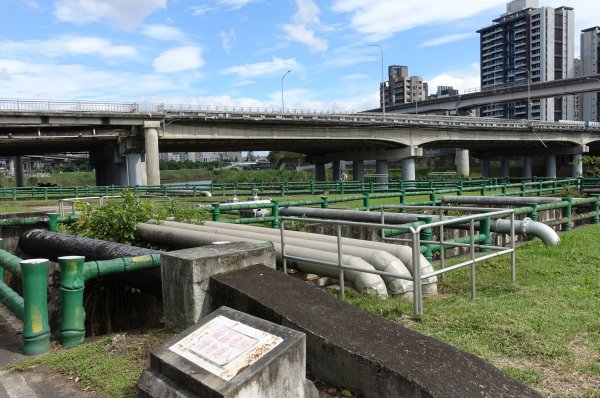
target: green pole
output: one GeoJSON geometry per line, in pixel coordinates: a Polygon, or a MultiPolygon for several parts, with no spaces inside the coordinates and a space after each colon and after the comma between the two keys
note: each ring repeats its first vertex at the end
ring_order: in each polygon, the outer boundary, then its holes
{"type": "Polygon", "coordinates": [[[363,197],[363,207],[364,207],[368,210],[369,210],[370,202],[370,195],[369,193],[365,193],[363,197]]]}
{"type": "Polygon", "coordinates": [[[279,208],[279,202],[277,201],[273,201],[272,213],[273,219],[272,224],[272,228],[277,229],[280,227],[279,208]]]}
{"type": "MultiPolygon", "coordinates": [[[[420,233],[420,238],[423,242],[425,240],[431,241],[433,237],[433,233],[432,228],[423,228],[420,233]]],[[[424,255],[429,262],[431,262],[433,257],[432,250],[432,243],[424,243],[423,245],[425,248],[424,255]]],[[[426,224],[430,224],[432,221],[432,217],[418,217],[418,220],[426,224]]]]}
{"type": "Polygon", "coordinates": [[[328,197],[326,196],[321,196],[322,203],[321,204],[321,208],[328,208],[328,197]]]}
{"type": "Polygon", "coordinates": [[[211,204],[213,208],[212,211],[212,219],[215,223],[216,222],[220,221],[220,203],[213,203],[211,204]]]}
{"type": "Polygon", "coordinates": [[[538,219],[537,209],[538,205],[534,203],[529,205],[530,206],[532,210],[528,215],[532,220],[533,221],[537,221],[538,219]]]}
{"type": "Polygon", "coordinates": [[[525,183],[521,183],[520,186],[520,196],[523,197],[525,196],[525,183]]]}
{"type": "Polygon", "coordinates": [[[429,193],[429,201],[431,206],[435,206],[436,204],[436,196],[435,191],[433,191],[429,193]]]}
{"type": "Polygon", "coordinates": [[[562,217],[567,219],[568,221],[563,224],[562,226],[562,230],[565,231],[570,231],[571,229],[571,223],[572,203],[573,199],[571,198],[563,198],[563,200],[568,202],[568,203],[562,210],[562,217]]]}
{"type": "MultiPolygon", "coordinates": [[[[486,217],[480,220],[480,234],[484,234],[485,238],[481,243],[484,245],[489,245],[491,244],[490,223],[490,217],[486,217]]],[[[489,249],[483,249],[480,251],[485,252],[489,252],[489,249]]]]}
{"type": "Polygon", "coordinates": [[[61,279],[60,288],[62,305],[61,308],[61,329],[60,342],[63,347],[73,347],[78,345],[83,342],[85,334],[85,319],[86,315],[83,305],[83,298],[85,281],[83,274],[83,267],[85,258],[82,256],[66,256],[58,258],[61,274],[61,279]]]}
{"type": "Polygon", "coordinates": [[[596,224],[600,223],[600,195],[594,195],[595,199],[596,199],[594,203],[592,205],[592,211],[596,213],[595,214],[592,220],[592,224],[596,224]]]}
{"type": "MultiPolygon", "coordinates": [[[[5,278],[4,277],[4,268],[0,266],[0,281],[2,282],[6,282],[5,278]]],[[[4,250],[3,240],[4,239],[0,238],[0,250],[4,250]]]]}
{"type": "Polygon", "coordinates": [[[21,261],[20,265],[23,275],[24,323],[23,329],[24,347],[24,351],[25,355],[36,355],[46,352],[50,347],[50,330],[48,320],[47,295],[47,283],[48,263],[48,259],[30,259],[21,261]]]}
{"type": "Polygon", "coordinates": [[[57,213],[47,213],[48,219],[48,231],[53,232],[57,232],[58,228],[58,220],[59,214],[57,213]]]}

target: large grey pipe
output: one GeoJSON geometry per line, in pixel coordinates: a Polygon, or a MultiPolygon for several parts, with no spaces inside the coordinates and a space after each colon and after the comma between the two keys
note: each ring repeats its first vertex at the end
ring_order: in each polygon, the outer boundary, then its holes
{"type": "MultiPolygon", "coordinates": [[[[306,216],[316,218],[340,219],[349,221],[368,222],[377,223],[381,222],[381,214],[378,212],[368,212],[352,210],[322,209],[318,208],[295,207],[291,208],[280,209],[280,214],[286,216],[306,216]]],[[[542,240],[546,246],[553,246],[561,242],[558,234],[550,227],[542,223],[527,218],[523,220],[515,220],[515,233],[526,236],[533,236],[542,240]]],[[[404,224],[419,221],[419,216],[412,214],[401,214],[384,212],[384,224],[404,224]]],[[[506,220],[495,220],[490,223],[490,231],[500,233],[510,233],[510,221],[506,220]]],[[[476,197],[474,198],[489,199],[526,199],[524,198],[510,198],[476,197]]],[[[469,229],[468,225],[458,225],[452,227],[460,229],[469,229]]],[[[430,215],[432,221],[437,221],[441,218],[436,215],[430,215]]],[[[475,229],[480,231],[480,222],[475,222],[475,229]]],[[[529,198],[532,199],[556,199],[561,200],[558,198],[529,198]]],[[[509,203],[501,203],[499,202],[487,204],[511,204],[509,203]]],[[[513,204],[520,204],[518,201],[513,204]]],[[[455,198],[464,198],[462,197],[452,197],[455,198]]]]}
{"type": "MultiPolygon", "coordinates": [[[[174,247],[185,248],[207,245],[217,241],[243,241],[259,243],[266,240],[196,231],[159,225],[140,223],[136,229],[136,234],[145,241],[170,245],[174,247]]],[[[388,294],[383,280],[379,275],[356,271],[346,270],[343,275],[360,291],[377,295],[381,298],[387,298],[388,294]]],[[[338,254],[300,247],[286,245],[286,253],[293,256],[306,258],[333,263],[338,263],[338,254]]],[[[289,261],[290,264],[305,272],[314,273],[337,278],[340,274],[336,268],[324,266],[302,261],[289,261]]],[[[350,266],[367,270],[373,270],[372,266],[365,261],[355,256],[343,255],[342,259],[343,263],[350,266]]],[[[274,245],[278,263],[282,264],[282,255],[280,246],[274,245]]]]}
{"type": "MultiPolygon", "coordinates": [[[[342,238],[343,246],[351,246],[386,251],[399,259],[406,267],[412,275],[414,261],[411,247],[407,246],[380,242],[376,242],[350,238],[342,238]]],[[[271,229],[245,225],[214,222],[205,222],[204,225],[217,227],[227,229],[235,229],[248,231],[248,233],[256,233],[279,234],[279,231],[271,229]],[[259,231],[264,229],[264,232],[259,231]]],[[[337,237],[328,235],[286,230],[286,236],[295,237],[321,242],[329,242],[337,244],[337,237]]],[[[437,277],[432,277],[423,279],[423,294],[429,295],[437,293],[437,277]]],[[[434,271],[432,266],[422,254],[419,254],[419,260],[421,267],[421,275],[434,271]]]]}
{"type": "MultiPolygon", "coordinates": [[[[381,250],[369,249],[342,245],[343,253],[361,258],[370,264],[376,269],[381,271],[410,276],[407,268],[400,260],[391,254],[381,250]]],[[[263,228],[256,228],[251,232],[241,229],[233,229],[221,228],[217,226],[198,225],[169,221],[163,221],[160,225],[191,230],[246,238],[250,236],[254,239],[268,240],[278,244],[281,244],[281,237],[278,230],[263,228]]],[[[290,245],[337,253],[338,249],[337,243],[312,240],[296,237],[286,237],[286,246],[290,245]]],[[[383,279],[385,281],[388,293],[405,295],[413,290],[412,282],[407,280],[384,276],[383,279]]]]}
{"type": "Polygon", "coordinates": [[[441,197],[441,201],[446,203],[457,204],[495,205],[521,205],[525,206],[531,204],[540,204],[553,203],[562,201],[562,198],[546,197],[506,197],[484,196],[457,196],[445,195],[441,197]]]}

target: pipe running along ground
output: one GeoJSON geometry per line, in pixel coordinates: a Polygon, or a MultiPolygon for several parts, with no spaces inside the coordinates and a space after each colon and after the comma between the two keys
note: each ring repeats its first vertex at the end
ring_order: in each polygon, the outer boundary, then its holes
{"type": "MultiPolygon", "coordinates": [[[[402,262],[410,273],[413,274],[413,256],[411,247],[407,246],[380,242],[376,242],[350,238],[342,238],[343,247],[352,247],[386,251],[391,254],[402,262]]],[[[234,229],[248,231],[248,233],[261,233],[273,235],[280,235],[279,231],[273,229],[244,225],[214,222],[206,222],[202,225],[226,229],[234,229]]],[[[286,230],[285,235],[291,237],[306,239],[315,242],[327,242],[337,245],[337,237],[333,236],[313,233],[286,230]]],[[[437,293],[437,277],[433,277],[422,279],[423,287],[423,294],[430,295],[437,293]]],[[[434,271],[432,266],[421,253],[419,257],[422,275],[434,271]]]]}
{"type": "MultiPolygon", "coordinates": [[[[149,242],[165,244],[175,247],[185,248],[209,245],[216,241],[224,241],[262,243],[265,239],[258,239],[196,231],[153,224],[141,223],[137,225],[136,233],[142,239],[149,242]]],[[[347,280],[353,283],[357,290],[376,295],[382,298],[388,298],[388,293],[383,279],[378,275],[350,270],[345,270],[344,275],[347,280]]],[[[338,260],[337,254],[328,252],[290,245],[285,245],[286,254],[294,256],[337,264],[338,260]]],[[[339,274],[338,268],[318,265],[306,261],[288,260],[289,264],[305,272],[313,273],[338,278],[339,274]]],[[[373,266],[360,258],[343,254],[342,260],[345,265],[367,270],[374,270],[373,266]]],[[[282,264],[281,246],[274,245],[278,263],[282,264]]]]}
{"type": "MultiPolygon", "coordinates": [[[[376,270],[381,271],[404,275],[410,277],[410,273],[404,264],[397,258],[391,254],[382,250],[368,249],[351,246],[342,246],[343,253],[361,258],[373,266],[376,270]]],[[[243,229],[236,229],[220,228],[216,226],[196,225],[184,223],[168,221],[164,221],[159,224],[177,228],[235,236],[244,238],[250,235],[254,239],[262,239],[271,241],[280,245],[281,239],[279,231],[265,228],[257,228],[251,232],[243,229]]],[[[295,237],[285,237],[286,247],[290,245],[337,253],[338,249],[337,243],[311,240],[295,237]]],[[[391,277],[383,276],[389,294],[398,295],[403,295],[413,291],[412,281],[391,277]]],[[[406,297],[412,298],[412,294],[406,297]]]]}
{"type": "MultiPolygon", "coordinates": [[[[318,209],[302,207],[297,208],[290,208],[280,209],[280,214],[287,216],[308,216],[316,218],[325,218],[378,223],[381,222],[381,212],[368,212],[352,210],[322,209],[318,209]]],[[[553,246],[560,243],[560,239],[557,233],[550,227],[543,223],[531,220],[529,217],[522,220],[515,220],[515,233],[526,237],[533,236],[542,240],[546,246],[553,246]]],[[[420,221],[421,216],[412,214],[401,214],[384,212],[384,220],[385,224],[405,224],[420,221]]],[[[510,233],[510,221],[499,219],[490,221],[490,231],[498,233],[510,233]]],[[[469,229],[467,224],[452,226],[446,226],[446,228],[469,229]]],[[[440,217],[436,215],[428,215],[433,222],[440,220],[440,217]]],[[[479,222],[475,222],[475,230],[480,230],[481,227],[479,222]]],[[[561,202],[561,198],[526,198],[529,199],[557,199],[561,202]]],[[[497,199],[525,199],[523,198],[494,198],[497,199]]],[[[512,203],[498,203],[491,203],[492,204],[504,204],[511,205],[512,203]]],[[[557,201],[553,200],[550,202],[539,202],[542,203],[552,203],[557,201]]],[[[481,204],[485,202],[471,202],[475,204],[481,204]]],[[[490,197],[474,197],[485,199],[490,197]]],[[[446,217],[443,219],[451,219],[451,217],[446,217]]],[[[519,201],[513,204],[521,204],[519,201]]]]}

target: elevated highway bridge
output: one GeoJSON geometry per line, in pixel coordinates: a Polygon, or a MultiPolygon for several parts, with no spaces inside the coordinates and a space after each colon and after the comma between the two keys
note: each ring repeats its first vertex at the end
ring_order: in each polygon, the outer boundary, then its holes
{"type": "MultiPolygon", "coordinates": [[[[315,164],[317,179],[324,178],[324,163],[334,162],[334,177],[339,174],[339,160],[353,161],[354,177],[361,177],[364,172],[364,160],[377,160],[378,173],[387,172],[387,160],[402,160],[406,179],[414,179],[414,161],[426,148],[460,148],[458,163],[464,164],[465,151],[470,150],[472,155],[481,159],[544,156],[555,162],[557,155],[568,155],[576,158],[589,151],[600,152],[600,126],[580,123],[560,123],[468,117],[451,117],[427,115],[385,115],[370,113],[330,113],[302,111],[279,112],[275,110],[239,108],[213,108],[154,104],[0,100],[0,156],[17,156],[31,154],[89,151],[96,166],[98,184],[134,185],[159,184],[158,152],[175,152],[261,150],[285,150],[303,153],[315,164]]],[[[549,166],[548,175],[555,174],[556,167],[549,166]]]]}

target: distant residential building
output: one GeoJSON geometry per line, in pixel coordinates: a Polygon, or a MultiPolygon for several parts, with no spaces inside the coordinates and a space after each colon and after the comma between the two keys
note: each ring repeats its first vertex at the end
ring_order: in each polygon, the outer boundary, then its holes
{"type": "Polygon", "coordinates": [[[392,65],[388,67],[388,81],[383,83],[383,90],[380,89],[380,105],[381,107],[385,98],[385,107],[390,107],[394,105],[410,103],[426,100],[428,95],[428,87],[427,83],[423,82],[423,78],[419,76],[408,76],[408,66],[396,65],[392,65]]]}
{"type": "MultiPolygon", "coordinates": [[[[573,96],[574,100],[574,120],[582,120],[582,109],[581,104],[582,98],[582,94],[577,94],[573,96]]],[[[581,60],[578,58],[574,58],[574,76],[572,76],[576,78],[581,76],[581,60]]]]}
{"type": "MultiPolygon", "coordinates": [[[[600,49],[600,27],[593,27],[581,31],[581,44],[580,48],[581,58],[581,76],[595,75],[600,73],[600,59],[599,55],[600,49]]],[[[600,92],[594,92],[592,93],[585,93],[581,94],[581,120],[599,121],[600,92]]]]}
{"type": "MultiPolygon", "coordinates": [[[[506,13],[493,20],[493,24],[477,31],[480,35],[480,74],[482,90],[495,90],[504,86],[529,84],[573,77],[574,73],[574,13],[571,7],[539,7],[539,0],[514,0],[507,4],[506,13]]],[[[529,117],[536,120],[553,121],[563,119],[573,119],[573,96],[553,98],[525,101],[491,105],[483,108],[481,116],[504,118],[523,119],[529,117]]]]}
{"type": "Polygon", "coordinates": [[[435,94],[431,94],[428,98],[432,98],[430,99],[437,98],[451,96],[456,96],[460,93],[455,89],[451,86],[438,86],[435,94]]]}

